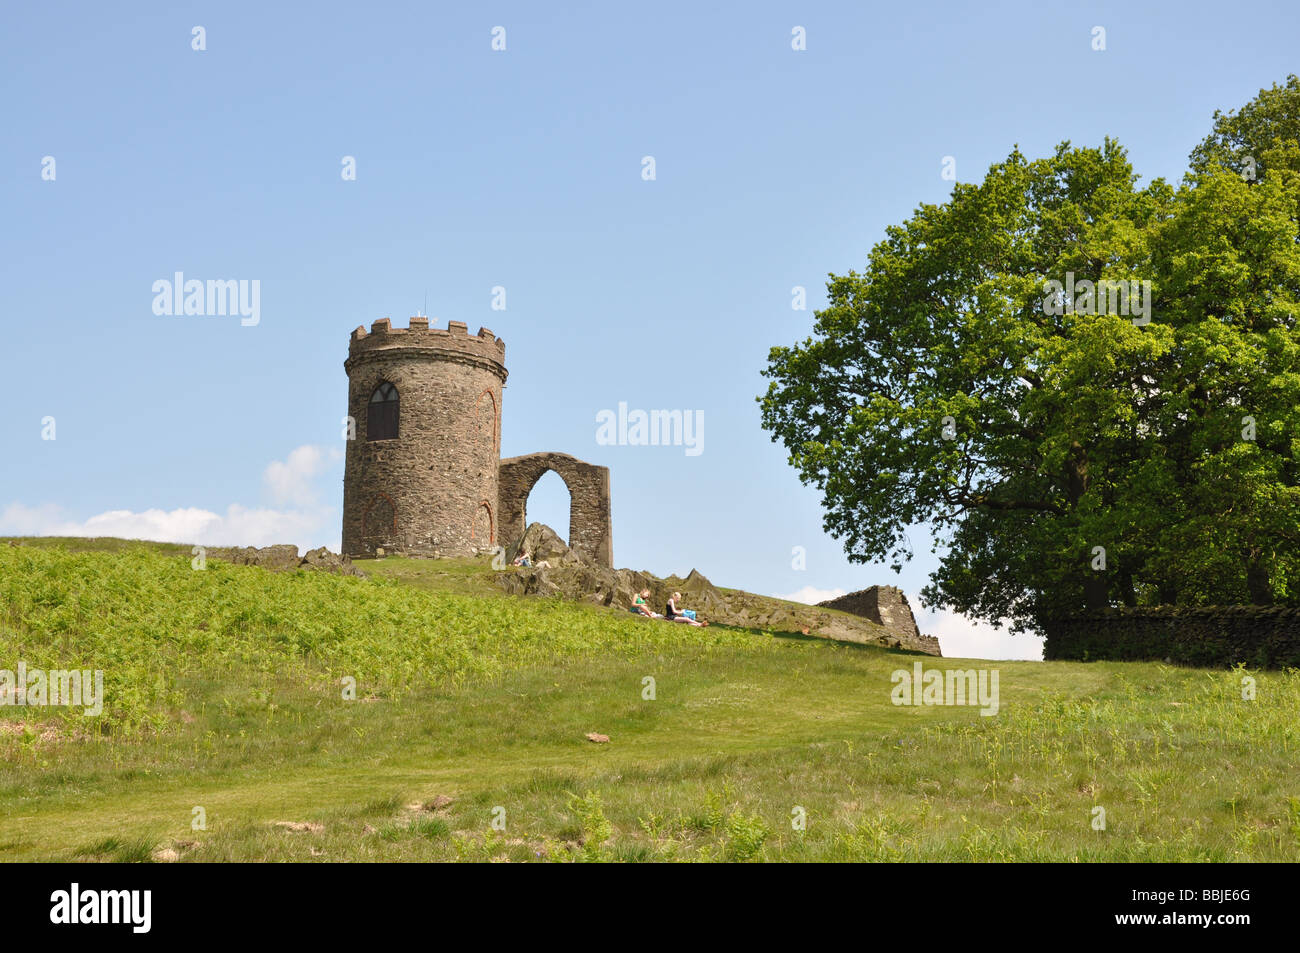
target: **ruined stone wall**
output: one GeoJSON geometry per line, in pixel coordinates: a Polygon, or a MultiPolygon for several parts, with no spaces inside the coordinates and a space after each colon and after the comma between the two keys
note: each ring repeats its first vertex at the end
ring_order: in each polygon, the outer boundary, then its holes
{"type": "Polygon", "coordinates": [[[565,481],[570,493],[570,520],[568,545],[574,552],[600,566],[613,568],[609,468],[587,463],[563,453],[536,453],[502,460],[499,469],[499,526],[503,545],[511,546],[520,540],[526,528],[526,500],[533,487],[545,472],[554,471],[565,481]]]}
{"type": "Polygon", "coordinates": [[[506,376],[504,342],[485,329],[470,337],[465,323],[452,321],[446,329],[430,328],[428,318],[412,317],[408,329],[392,328],[387,318],[375,322],[368,333],[363,326],[354,330],[345,367],[349,378],[348,414],[355,420],[356,439],[348,441],[345,462],[342,552],[349,556],[372,556],[378,550],[465,556],[489,550],[498,540],[498,472],[502,389],[506,376]],[[382,382],[392,383],[399,392],[399,419],[397,439],[368,441],[368,401],[382,382]]]}
{"type": "Polygon", "coordinates": [[[821,606],[847,612],[866,618],[883,626],[898,636],[904,647],[917,646],[919,650],[930,651],[936,655],[940,654],[938,639],[920,634],[908,600],[900,588],[892,586],[874,586],[867,589],[854,592],[817,604],[821,606]]]}

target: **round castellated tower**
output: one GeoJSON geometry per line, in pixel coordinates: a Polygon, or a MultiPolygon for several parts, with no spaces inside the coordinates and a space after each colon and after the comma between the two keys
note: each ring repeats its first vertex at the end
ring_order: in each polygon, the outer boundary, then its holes
{"type": "Polygon", "coordinates": [[[392,328],[387,318],[374,322],[369,332],[358,326],[351,337],[345,368],[349,378],[348,413],[355,423],[355,439],[348,440],[345,463],[342,550],[348,556],[361,557],[396,552],[470,556],[496,545],[502,386],[505,381],[504,342],[485,329],[470,337],[465,323],[450,321],[447,329],[430,328],[428,317],[412,317],[408,329],[392,328]]]}

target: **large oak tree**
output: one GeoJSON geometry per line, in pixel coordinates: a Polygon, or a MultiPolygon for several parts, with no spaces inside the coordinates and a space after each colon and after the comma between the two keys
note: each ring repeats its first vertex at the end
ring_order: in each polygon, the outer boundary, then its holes
{"type": "Polygon", "coordinates": [[[786,447],[801,479],[822,492],[826,527],[858,562],[909,559],[908,525],[930,523],[941,562],[924,593],[925,601],[1023,629],[1054,613],[1105,604],[1300,603],[1300,84],[1293,76],[1236,113],[1216,114],[1213,131],[1192,155],[1191,171],[1177,187],[1158,179],[1141,188],[1123,149],[1109,138],[1097,149],[1062,144],[1051,157],[1030,161],[1016,149],[977,185],[958,184],[945,204],[921,206],[872,250],[864,272],[830,277],[827,308],[817,313],[813,336],[794,346],[773,348],[764,374],[772,381],[761,402],[763,426],[786,447]],[[1102,281],[1150,283],[1150,323],[1087,287],[1102,281]],[[1052,281],[1074,292],[1068,303],[1052,281]]]}

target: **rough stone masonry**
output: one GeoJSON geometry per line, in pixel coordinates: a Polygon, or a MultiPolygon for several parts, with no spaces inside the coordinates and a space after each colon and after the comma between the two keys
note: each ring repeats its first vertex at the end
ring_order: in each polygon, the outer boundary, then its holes
{"type": "Polygon", "coordinates": [[[903,647],[915,647],[930,654],[941,655],[937,637],[920,634],[908,600],[900,588],[892,586],[872,586],[872,587],[818,603],[819,606],[843,611],[866,618],[879,624],[897,635],[903,647]]]}
{"type": "Polygon", "coordinates": [[[348,441],[345,462],[342,551],[348,557],[369,557],[392,552],[423,555],[471,556],[514,544],[524,533],[526,499],[540,476],[552,469],[566,482],[571,494],[570,545],[582,556],[601,566],[612,567],[609,471],[564,454],[540,453],[500,460],[502,393],[507,376],[504,342],[484,327],[471,337],[464,322],[450,321],[446,329],[431,327],[428,317],[411,317],[408,328],[393,328],[387,318],[353,331],[344,367],[349,377],[348,412],[354,437],[348,441]]]}

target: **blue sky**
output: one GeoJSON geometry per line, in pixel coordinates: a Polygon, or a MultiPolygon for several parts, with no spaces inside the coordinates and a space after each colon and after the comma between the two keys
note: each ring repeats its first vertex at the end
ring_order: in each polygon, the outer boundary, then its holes
{"type": "MultiPolygon", "coordinates": [[[[1087,145],[1117,136],[1142,176],[1177,179],[1216,109],[1236,108],[1295,69],[1295,3],[1020,3],[772,4],[319,4],[290,11],[259,3],[9,5],[0,34],[0,212],[0,311],[4,316],[0,533],[96,533],[242,543],[339,544],[347,334],[385,315],[401,326],[416,312],[492,328],[507,344],[503,455],[555,449],[612,468],[615,563],[664,574],[698,568],[717,583],[775,595],[901,584],[948,655],[1038,658],[1040,643],[920,609],[916,593],[933,567],[925,526],[912,532],[917,558],[897,577],[886,566],[854,566],[821,527],[821,507],[758,425],[767,349],[807,336],[828,274],[861,267],[885,228],[951,191],[940,167],[952,155],[959,181],[974,181],[1015,146],[1036,157],[1064,139],[1087,145]],[[261,319],[154,315],[152,284],[181,270],[188,278],[258,280],[261,319]],[[598,445],[596,414],[619,405],[703,412],[704,449],[598,445]],[[791,309],[792,287],[807,288],[808,311],[791,309]],[[793,27],[806,29],[807,50],[791,49],[793,27]],[[491,309],[495,286],[506,288],[506,310],[491,309]],[[793,547],[806,548],[806,569],[791,568],[793,547]],[[344,156],[355,157],[356,180],[341,177],[344,156]],[[1106,50],[1093,50],[1093,27],[1105,27],[1106,50]],[[495,26],[505,27],[505,51],[491,49],[495,26]],[[642,178],[643,156],[655,157],[655,180],[642,178]],[[193,50],[193,27],[204,27],[206,50],[193,50]]],[[[567,492],[553,475],[536,489],[528,513],[567,532],[567,492]]]]}

